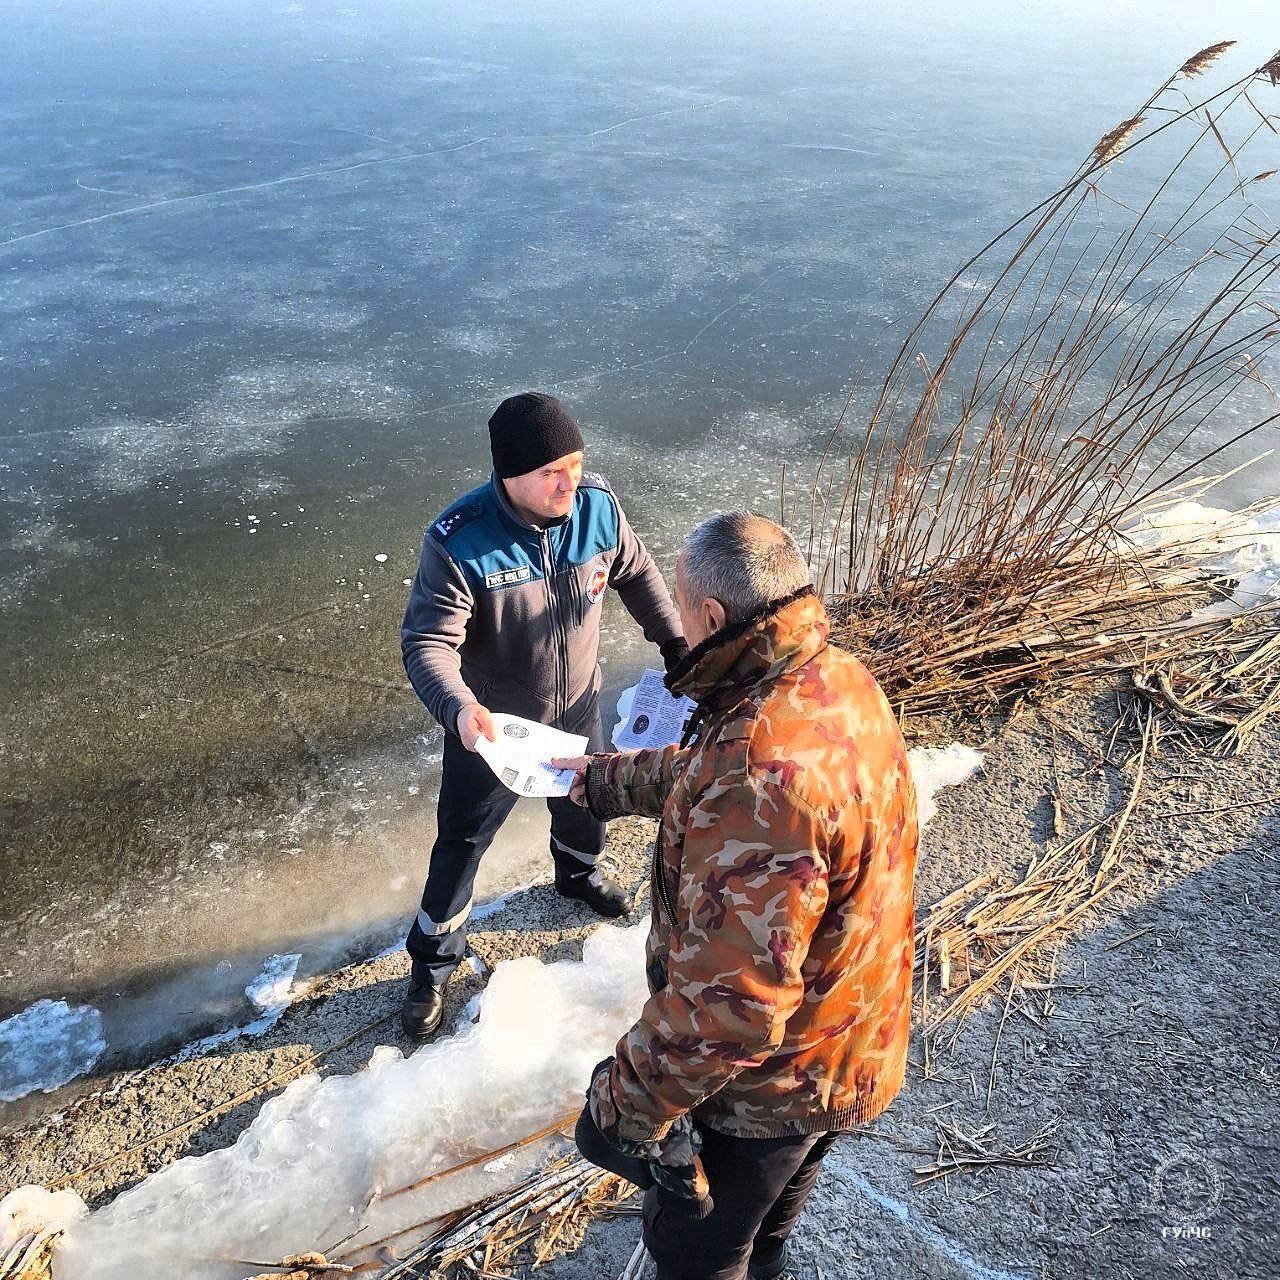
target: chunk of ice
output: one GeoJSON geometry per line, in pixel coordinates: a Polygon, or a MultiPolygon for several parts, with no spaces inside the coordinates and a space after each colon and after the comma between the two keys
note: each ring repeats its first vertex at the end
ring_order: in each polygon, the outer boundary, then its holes
{"type": "Polygon", "coordinates": [[[92,1069],[107,1047],[100,1010],[88,1005],[71,1006],[66,1000],[42,999],[0,1023],[0,1102],[11,1102],[37,1090],[51,1092],[92,1069]]]}

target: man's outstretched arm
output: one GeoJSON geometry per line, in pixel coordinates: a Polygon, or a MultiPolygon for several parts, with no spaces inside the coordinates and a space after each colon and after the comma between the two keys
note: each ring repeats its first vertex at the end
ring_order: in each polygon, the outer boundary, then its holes
{"type": "Polygon", "coordinates": [[[631,752],[603,753],[593,756],[554,759],[551,763],[558,768],[572,769],[578,774],[569,793],[572,800],[589,810],[600,821],[631,815],[661,817],[674,774],[689,750],[670,745],[659,749],[645,749],[631,752]]]}

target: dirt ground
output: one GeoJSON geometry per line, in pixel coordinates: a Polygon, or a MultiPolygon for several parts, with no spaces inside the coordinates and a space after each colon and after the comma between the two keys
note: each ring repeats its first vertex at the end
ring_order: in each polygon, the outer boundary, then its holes
{"type": "MultiPolygon", "coordinates": [[[[953,1047],[923,1070],[917,1036],[906,1089],[884,1118],[834,1147],[794,1245],[795,1280],[874,1276],[977,1277],[1280,1276],[1280,1108],[1277,1097],[1280,788],[1275,777],[1280,731],[1264,730],[1243,757],[1227,760],[1163,751],[1152,761],[1123,855],[1133,871],[1123,887],[1077,925],[1059,954],[1050,1013],[1006,1015],[1001,995],[967,1021],[953,1047]],[[1056,1123],[1043,1165],[978,1169],[917,1186],[913,1168],[932,1163],[939,1119],[981,1136],[988,1150],[1003,1150],[1056,1123]]],[[[268,1036],[189,1061],[94,1083],[54,1099],[58,1113],[0,1136],[0,1193],[24,1182],[53,1183],[64,1177],[92,1204],[100,1204],[173,1158],[226,1146],[248,1124],[265,1098],[307,1067],[328,1073],[358,1070],[377,1043],[400,1043],[395,1014],[407,965],[402,954],[347,968],[315,982],[268,1036]]],[[[1015,717],[990,744],[981,775],[938,796],[939,815],[927,832],[916,882],[920,910],[985,869],[1013,881],[1054,835],[1050,793],[1060,796],[1068,835],[1115,808],[1130,779],[1100,754],[1114,708],[1109,697],[1093,696],[1015,717]]],[[[515,954],[575,955],[593,919],[542,886],[522,892],[472,928],[471,947],[485,966],[515,954]]],[[[594,1224],[580,1249],[540,1270],[550,1280],[595,1280],[620,1274],[639,1236],[635,1219],[594,1224]]],[[[636,888],[644,880],[649,824],[628,820],[611,831],[611,853],[636,888]]],[[[455,1018],[484,980],[472,972],[450,986],[449,1011],[455,1018]]]]}

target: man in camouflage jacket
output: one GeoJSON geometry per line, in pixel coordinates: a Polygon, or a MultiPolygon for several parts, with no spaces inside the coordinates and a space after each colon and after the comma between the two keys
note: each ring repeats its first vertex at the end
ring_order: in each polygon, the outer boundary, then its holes
{"type": "MultiPolygon", "coordinates": [[[[589,1115],[605,1139],[624,1152],[656,1161],[657,1186],[646,1195],[645,1238],[663,1280],[733,1280],[781,1275],[787,1241],[834,1134],[869,1122],[891,1102],[903,1081],[908,1043],[913,952],[913,879],[918,833],[915,795],[899,725],[875,680],[858,660],[828,643],[829,622],[792,537],[764,518],[733,513],[711,519],[692,534],[677,564],[677,604],[692,651],[667,679],[671,692],[693,697],[698,707],[684,745],[584,760],[578,792],[598,819],[638,813],[662,819],[652,871],[652,918],[647,950],[651,997],[611,1061],[598,1069],[589,1092],[589,1115]],[[699,1220],[662,1167],[686,1165],[699,1148],[714,1207],[699,1220]]],[[[685,1194],[706,1190],[699,1176],[685,1194]]]]}

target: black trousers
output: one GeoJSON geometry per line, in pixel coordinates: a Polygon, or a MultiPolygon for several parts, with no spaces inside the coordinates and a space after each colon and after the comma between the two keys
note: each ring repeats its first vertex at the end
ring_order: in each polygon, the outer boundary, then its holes
{"type": "MultiPolygon", "coordinates": [[[[407,937],[406,948],[413,959],[415,979],[427,978],[440,988],[464,957],[474,882],[482,857],[519,798],[499,781],[479,754],[467,750],[453,733],[446,734],[440,794],[437,809],[437,831],[419,911],[407,937]]],[[[550,851],[555,864],[557,884],[590,874],[604,845],[605,826],[566,797],[547,800],[551,816],[550,851]]],[[[605,749],[597,682],[554,726],[565,731],[589,736],[588,752],[605,749]]]]}
{"type": "Polygon", "coordinates": [[[656,1261],[658,1280],[743,1280],[750,1265],[766,1271],[780,1261],[818,1175],[822,1159],[838,1135],[829,1133],[772,1139],[734,1138],[699,1125],[703,1146],[701,1154],[714,1203],[713,1211],[704,1220],[687,1216],[678,1197],[654,1185],[645,1195],[643,1236],[646,1247],[656,1261]]]}

